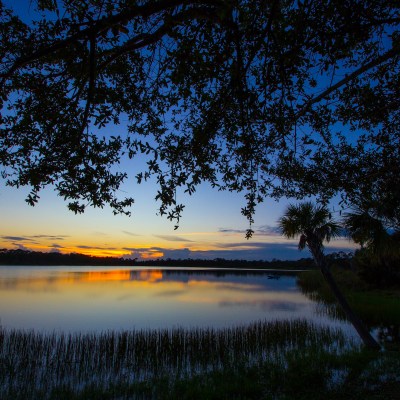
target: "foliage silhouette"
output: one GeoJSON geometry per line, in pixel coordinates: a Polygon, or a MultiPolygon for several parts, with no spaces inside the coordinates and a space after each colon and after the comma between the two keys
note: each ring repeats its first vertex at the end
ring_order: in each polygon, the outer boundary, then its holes
{"type": "Polygon", "coordinates": [[[299,250],[303,250],[307,246],[313,257],[315,264],[319,268],[329,287],[338,302],[349,320],[357,331],[366,346],[375,349],[379,349],[380,347],[359,318],[355,314],[336,283],[329,268],[323,253],[323,241],[329,241],[340,234],[341,230],[340,225],[333,220],[328,210],[325,206],[319,206],[310,202],[306,202],[298,205],[289,205],[284,214],[279,220],[279,225],[284,236],[291,238],[300,237],[299,242],[299,250]]]}
{"type": "Polygon", "coordinates": [[[369,208],[364,209],[356,209],[349,213],[346,213],[343,219],[349,237],[361,245],[362,249],[356,252],[355,263],[363,276],[367,281],[376,286],[389,286],[400,282],[400,226],[398,221],[389,220],[380,214],[375,212],[376,210],[369,208]]]}
{"type": "Polygon", "coordinates": [[[108,204],[117,213],[128,213],[134,198],[120,198],[119,191],[130,170],[125,161],[140,155],[148,162],[146,168],[136,172],[137,183],[154,177],[158,184],[157,199],[160,205],[160,213],[179,223],[183,208],[176,196],[178,187],[192,195],[200,183],[206,181],[216,188],[244,193],[247,203],[242,212],[252,224],[256,204],[266,198],[317,196],[326,201],[339,193],[345,202],[358,205],[367,197],[379,204],[389,204],[383,212],[389,217],[400,216],[399,134],[399,6],[396,2],[335,0],[331,1],[197,0],[90,0],[83,2],[67,0],[35,0],[30,3],[30,21],[18,17],[18,1],[10,11],[0,2],[0,74],[1,100],[0,162],[4,179],[11,186],[29,186],[28,204],[35,205],[44,186],[52,185],[75,213],[83,212],[87,206],[102,207],[108,204]],[[115,125],[122,124],[124,133],[118,134],[115,125]]]}

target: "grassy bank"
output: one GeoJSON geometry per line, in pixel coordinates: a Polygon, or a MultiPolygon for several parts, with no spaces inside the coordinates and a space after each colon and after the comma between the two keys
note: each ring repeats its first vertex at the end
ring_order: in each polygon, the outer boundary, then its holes
{"type": "Polygon", "coordinates": [[[397,372],[400,368],[400,360],[389,353],[380,355],[362,352],[357,344],[349,342],[340,331],[315,326],[303,321],[284,321],[280,322],[260,322],[246,326],[227,329],[191,329],[156,330],[65,335],[5,330],[0,329],[0,398],[5,400],[12,399],[231,399],[286,399],[317,398],[322,393],[325,398],[335,398],[351,388],[355,394],[364,400],[366,395],[380,395],[383,386],[388,393],[399,385],[397,372]]]}

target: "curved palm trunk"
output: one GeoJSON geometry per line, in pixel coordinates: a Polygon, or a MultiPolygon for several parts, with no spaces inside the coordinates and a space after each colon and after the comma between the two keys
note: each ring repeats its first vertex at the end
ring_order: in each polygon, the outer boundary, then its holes
{"type": "Polygon", "coordinates": [[[335,281],[326,263],[324,255],[319,244],[320,243],[313,243],[309,241],[308,246],[312,254],[317,267],[321,270],[322,274],[335,297],[342,308],[346,316],[358,333],[366,347],[373,349],[380,349],[380,345],[378,343],[372,336],[367,328],[354,312],[340,290],[335,281]]]}

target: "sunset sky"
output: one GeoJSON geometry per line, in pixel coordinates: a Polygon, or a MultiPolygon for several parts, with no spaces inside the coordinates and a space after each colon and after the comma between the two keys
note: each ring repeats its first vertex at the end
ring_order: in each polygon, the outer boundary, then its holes
{"type": "MultiPolygon", "coordinates": [[[[230,259],[269,260],[273,258],[284,259],[297,259],[309,256],[308,251],[298,252],[295,241],[286,240],[277,233],[276,222],[285,208],[286,202],[277,203],[272,200],[267,200],[257,208],[254,237],[249,240],[245,240],[245,231],[248,227],[246,219],[241,215],[240,210],[245,203],[241,195],[225,192],[219,192],[204,185],[191,197],[182,195],[181,201],[186,205],[179,229],[174,231],[174,223],[157,215],[157,204],[154,199],[156,188],[155,184],[147,183],[139,186],[131,182],[126,185],[127,194],[136,198],[131,217],[113,215],[109,208],[97,209],[88,208],[84,214],[78,216],[67,210],[65,202],[49,189],[43,192],[37,207],[30,207],[24,200],[27,190],[6,188],[3,181],[0,192],[0,212],[2,216],[0,235],[0,247],[28,249],[38,251],[58,251],[64,253],[76,252],[93,255],[146,258],[198,258],[211,259],[219,257],[230,259]]],[[[346,250],[355,247],[346,239],[332,241],[328,250],[346,250]]]]}

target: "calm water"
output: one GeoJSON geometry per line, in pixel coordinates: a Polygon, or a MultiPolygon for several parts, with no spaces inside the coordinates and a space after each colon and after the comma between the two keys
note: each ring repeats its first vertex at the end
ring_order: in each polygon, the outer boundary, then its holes
{"type": "Polygon", "coordinates": [[[319,307],[301,293],[296,284],[296,275],[274,275],[270,272],[230,270],[186,270],[175,268],[62,267],[0,266],[0,324],[6,328],[20,328],[44,331],[102,331],[114,329],[188,327],[226,327],[258,320],[294,319],[303,318],[326,325],[341,326],[352,335],[351,327],[321,314],[319,307]]]}

